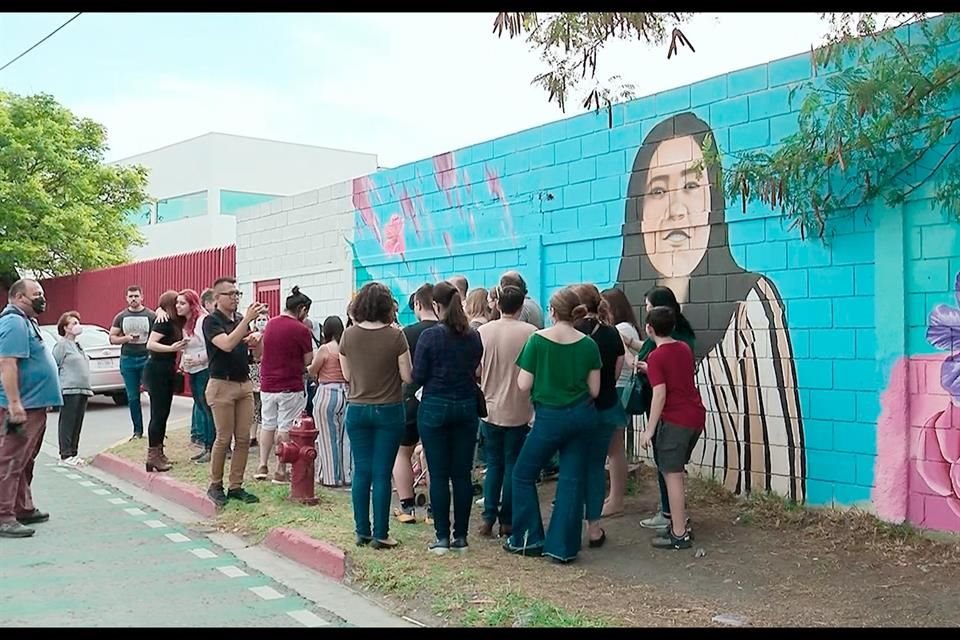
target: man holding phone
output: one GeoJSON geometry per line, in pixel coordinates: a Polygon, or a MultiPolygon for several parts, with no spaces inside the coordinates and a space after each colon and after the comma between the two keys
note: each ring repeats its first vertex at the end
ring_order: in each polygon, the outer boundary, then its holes
{"type": "Polygon", "coordinates": [[[148,357],[147,342],[153,325],[156,320],[156,314],[142,304],[142,292],[140,286],[132,285],[127,288],[126,295],[127,307],[114,318],[110,331],[110,344],[121,345],[120,370],[124,382],[133,428],[133,438],[143,438],[143,423],[141,399],[141,385],[148,357]]]}
{"type": "Polygon", "coordinates": [[[31,488],[35,459],[39,452],[45,431],[48,408],[63,405],[56,364],[51,352],[44,346],[36,318],[46,307],[43,289],[36,280],[20,279],[11,286],[8,293],[8,304],[0,315],[0,538],[26,538],[36,533],[29,525],[47,521],[50,516],[36,508],[33,502],[31,488]]]}
{"type": "Polygon", "coordinates": [[[242,488],[244,474],[250,446],[250,428],[254,410],[253,387],[249,375],[249,347],[255,345],[260,334],[250,334],[251,324],[267,306],[256,302],[250,305],[242,316],[237,313],[241,294],[234,278],[222,277],[214,283],[215,311],[204,318],[202,328],[207,350],[210,376],[205,395],[214,417],[216,436],[211,458],[211,481],[207,494],[218,507],[223,507],[229,498],[255,504],[259,499],[242,488]],[[235,443],[230,466],[228,491],[224,492],[223,481],[226,453],[232,439],[235,443]]]}

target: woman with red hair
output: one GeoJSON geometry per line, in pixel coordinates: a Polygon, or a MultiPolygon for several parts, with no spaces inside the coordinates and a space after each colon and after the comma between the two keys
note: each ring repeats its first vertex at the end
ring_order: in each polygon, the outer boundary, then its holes
{"type": "Polygon", "coordinates": [[[187,341],[181,357],[180,367],[188,376],[194,404],[193,418],[195,431],[204,449],[191,459],[199,465],[209,462],[216,433],[211,410],[205,398],[205,391],[209,378],[208,359],[204,337],[200,329],[203,319],[207,314],[196,291],[188,288],[179,292],[176,302],[176,312],[183,320],[183,337],[187,341]]]}

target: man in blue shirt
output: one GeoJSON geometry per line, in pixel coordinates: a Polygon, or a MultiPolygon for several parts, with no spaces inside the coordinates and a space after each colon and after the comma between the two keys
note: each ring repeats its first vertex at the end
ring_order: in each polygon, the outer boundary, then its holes
{"type": "Polygon", "coordinates": [[[43,344],[36,318],[46,307],[43,289],[36,280],[20,279],[11,286],[8,293],[9,303],[0,315],[0,538],[23,538],[32,536],[36,531],[26,525],[47,521],[50,516],[36,508],[32,499],[31,486],[35,461],[39,452],[46,426],[48,408],[62,406],[62,398],[57,369],[51,353],[43,344]]]}

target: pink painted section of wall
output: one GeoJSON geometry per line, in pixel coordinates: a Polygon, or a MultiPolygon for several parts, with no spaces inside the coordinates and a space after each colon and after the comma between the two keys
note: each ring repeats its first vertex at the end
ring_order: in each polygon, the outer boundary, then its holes
{"type": "Polygon", "coordinates": [[[940,371],[945,355],[927,355],[902,359],[894,367],[888,388],[882,398],[882,411],[878,427],[878,450],[873,498],[878,515],[888,520],[909,522],[924,528],[960,532],[960,411],[940,383],[940,371]]]}
{"type": "Polygon", "coordinates": [[[909,493],[907,480],[909,476],[909,430],[905,428],[909,415],[908,361],[900,358],[893,367],[887,388],[881,396],[881,411],[877,425],[877,452],[874,471],[874,485],[871,496],[877,515],[884,520],[900,523],[907,519],[909,493]]]}

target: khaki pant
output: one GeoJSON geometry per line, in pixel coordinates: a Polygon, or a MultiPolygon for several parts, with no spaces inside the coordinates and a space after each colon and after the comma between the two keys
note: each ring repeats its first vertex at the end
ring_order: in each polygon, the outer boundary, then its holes
{"type": "Polygon", "coordinates": [[[241,383],[211,378],[208,383],[205,394],[206,400],[212,411],[216,432],[216,438],[212,449],[211,470],[211,486],[222,486],[226,453],[232,439],[235,443],[231,459],[228,489],[239,489],[242,485],[250,444],[250,427],[254,411],[253,388],[251,381],[241,383]]]}

